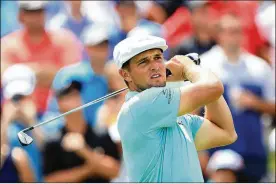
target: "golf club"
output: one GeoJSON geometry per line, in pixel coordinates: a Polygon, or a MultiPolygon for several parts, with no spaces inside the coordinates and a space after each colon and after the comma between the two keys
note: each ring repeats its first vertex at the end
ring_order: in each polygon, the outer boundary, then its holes
{"type": "Polygon", "coordinates": [[[18,136],[19,142],[20,142],[22,146],[26,146],[32,143],[33,141],[33,140],[26,132],[31,130],[35,128],[43,125],[53,121],[60,118],[77,111],[102,101],[117,95],[120,93],[121,93],[127,89],[128,89],[128,87],[124,87],[126,88],[121,89],[104,96],[93,101],[87,103],[83,105],[73,109],[69,111],[59,115],[49,120],[47,120],[38,124],[27,128],[22,130],[17,134],[18,136]]]}
{"type": "MultiPolygon", "coordinates": [[[[99,102],[107,99],[111,97],[115,96],[124,91],[127,89],[128,89],[128,87],[124,87],[126,88],[121,89],[104,96],[93,101],[87,103],[83,105],[73,109],[69,111],[59,115],[49,120],[48,120],[22,130],[17,134],[18,136],[19,141],[22,146],[26,146],[32,143],[33,141],[33,139],[25,132],[27,132],[35,128],[53,121],[60,118],[77,111],[85,108],[91,105],[95,104],[99,102]]],[[[185,55],[195,62],[195,64],[200,65],[200,59],[197,53],[192,53],[187,55],[185,55]]],[[[168,69],[166,69],[166,76],[168,76],[172,74],[170,70],[168,69]]]]}

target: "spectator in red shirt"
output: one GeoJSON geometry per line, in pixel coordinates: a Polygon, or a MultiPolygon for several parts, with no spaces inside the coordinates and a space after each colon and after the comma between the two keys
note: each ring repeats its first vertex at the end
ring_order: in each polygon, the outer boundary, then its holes
{"type": "Polygon", "coordinates": [[[209,0],[210,7],[209,12],[210,16],[212,16],[212,19],[217,20],[221,17],[227,13],[232,13],[236,15],[241,19],[242,23],[243,34],[245,35],[242,45],[244,49],[245,49],[252,54],[256,55],[266,60],[267,60],[267,56],[268,48],[267,43],[266,43],[264,38],[263,38],[258,30],[255,22],[255,18],[259,5],[258,1],[228,1],[230,0],[224,1],[213,1],[209,0]]]}
{"type": "Polygon", "coordinates": [[[172,56],[177,55],[185,55],[189,53],[195,53],[202,54],[212,48],[215,44],[215,40],[213,40],[211,32],[210,24],[209,20],[210,20],[208,12],[209,3],[206,2],[208,1],[192,1],[188,3],[190,11],[191,16],[192,34],[188,36],[181,40],[180,44],[175,48],[173,49],[172,56]]]}
{"type": "Polygon", "coordinates": [[[69,31],[64,29],[53,31],[45,29],[45,11],[46,1],[19,1],[19,11],[18,18],[23,27],[23,28],[8,35],[1,39],[1,76],[6,68],[11,65],[17,63],[24,63],[33,69],[37,76],[37,85],[34,94],[34,98],[40,114],[44,112],[46,104],[46,101],[52,81],[56,73],[62,66],[74,63],[75,62],[80,61],[82,49],[80,44],[74,35],[69,31]]]}

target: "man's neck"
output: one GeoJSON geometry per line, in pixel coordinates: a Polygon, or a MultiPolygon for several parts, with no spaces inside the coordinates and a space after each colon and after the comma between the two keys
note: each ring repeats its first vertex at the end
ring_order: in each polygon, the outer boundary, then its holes
{"type": "Polygon", "coordinates": [[[241,49],[231,49],[233,50],[229,49],[223,48],[225,54],[228,59],[229,62],[232,63],[237,63],[239,59],[241,53],[241,49]]]}
{"type": "Polygon", "coordinates": [[[198,42],[203,45],[206,45],[210,43],[211,39],[210,34],[205,31],[197,31],[196,30],[195,35],[197,42],[198,42]]]}
{"type": "Polygon", "coordinates": [[[86,132],[87,126],[87,125],[83,117],[81,116],[76,115],[72,116],[68,115],[70,116],[65,117],[66,125],[66,130],[70,132],[74,132],[78,133],[83,134],[86,132]]]}
{"type": "Polygon", "coordinates": [[[75,8],[76,9],[71,9],[71,14],[74,19],[78,21],[81,21],[83,16],[80,10],[80,7],[79,9],[75,8]]]}
{"type": "Polygon", "coordinates": [[[39,30],[41,31],[35,30],[36,31],[30,30],[28,30],[28,36],[31,42],[37,44],[35,43],[40,43],[42,40],[45,32],[43,31],[45,30],[39,30]]]}
{"type": "Polygon", "coordinates": [[[91,65],[91,67],[92,67],[95,74],[100,75],[104,75],[104,70],[105,62],[99,61],[98,61],[92,60],[94,61],[90,61],[91,65]]]}
{"type": "Polygon", "coordinates": [[[123,30],[127,33],[137,26],[137,25],[139,21],[137,16],[131,18],[130,17],[122,19],[121,22],[122,20],[121,24],[122,30],[123,30]]]}

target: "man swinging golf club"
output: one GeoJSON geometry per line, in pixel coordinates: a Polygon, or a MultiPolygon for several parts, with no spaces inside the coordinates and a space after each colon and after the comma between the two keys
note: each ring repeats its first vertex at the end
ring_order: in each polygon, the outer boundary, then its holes
{"type": "Polygon", "coordinates": [[[125,101],[118,116],[118,128],[122,144],[124,158],[130,182],[204,182],[198,157],[197,151],[225,145],[233,143],[237,138],[230,111],[222,95],[224,90],[222,83],[213,73],[196,65],[188,56],[175,56],[165,64],[162,53],[168,48],[164,39],[157,37],[148,35],[141,37],[129,37],[117,44],[114,50],[114,59],[119,69],[120,74],[128,86],[129,90],[125,101]],[[192,84],[184,87],[176,88],[170,88],[166,87],[166,82],[171,81],[182,81],[189,80],[192,84]],[[197,116],[187,114],[202,106],[205,106],[206,113],[204,118],[197,116]],[[170,70],[172,74],[166,78],[166,68],[170,70]]]}

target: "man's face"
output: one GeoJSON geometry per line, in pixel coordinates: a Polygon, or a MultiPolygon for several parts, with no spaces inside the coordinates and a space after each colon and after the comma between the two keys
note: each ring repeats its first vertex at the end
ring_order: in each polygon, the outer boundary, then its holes
{"type": "Polygon", "coordinates": [[[122,30],[126,31],[124,32],[129,32],[131,30],[136,26],[138,18],[137,15],[136,7],[134,3],[134,2],[131,4],[125,4],[117,5],[117,11],[120,18],[121,26],[122,30]]]}
{"type": "Polygon", "coordinates": [[[207,5],[203,5],[200,7],[194,8],[192,11],[191,18],[194,29],[197,29],[206,30],[208,26],[209,15],[208,11],[208,7],[207,5]]]}
{"type": "Polygon", "coordinates": [[[152,87],[162,87],[166,85],[166,70],[163,55],[160,49],[152,49],[141,53],[132,58],[130,61],[128,69],[124,69],[120,70],[120,73],[123,77],[129,84],[129,86],[134,88],[134,90],[141,91],[145,90],[152,87]]]}
{"type": "Polygon", "coordinates": [[[31,10],[33,11],[25,10],[21,10],[20,13],[20,19],[22,23],[25,26],[29,29],[34,30],[39,30],[44,29],[45,21],[45,10],[43,9],[39,9],[41,10],[31,10]]]}
{"type": "Polygon", "coordinates": [[[222,46],[231,50],[233,50],[240,49],[240,48],[242,44],[243,35],[242,34],[242,27],[240,21],[234,17],[230,16],[226,16],[221,20],[220,24],[219,41],[222,46]]]}
{"type": "Polygon", "coordinates": [[[127,18],[129,16],[135,16],[136,12],[136,7],[134,3],[135,2],[129,2],[129,3],[117,5],[117,11],[120,17],[123,18],[127,18]]]}
{"type": "Polygon", "coordinates": [[[82,101],[79,91],[74,89],[74,90],[71,91],[67,94],[63,96],[58,98],[58,103],[60,111],[63,113],[73,109],[81,105],[82,105],[82,101]]]}
{"type": "Polygon", "coordinates": [[[106,62],[106,61],[108,58],[109,49],[108,44],[107,42],[103,42],[103,43],[97,45],[91,46],[86,46],[86,50],[89,57],[93,61],[95,61],[100,62],[98,61],[106,62]]]}

